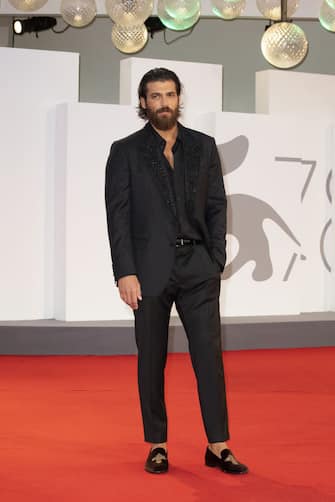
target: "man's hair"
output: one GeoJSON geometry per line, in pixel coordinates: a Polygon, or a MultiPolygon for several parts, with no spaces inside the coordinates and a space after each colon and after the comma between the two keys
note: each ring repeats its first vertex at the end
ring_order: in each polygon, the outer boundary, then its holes
{"type": "Polygon", "coordinates": [[[140,102],[140,98],[146,99],[147,89],[147,85],[149,82],[162,81],[167,81],[171,80],[175,83],[177,95],[180,96],[182,86],[180,81],[177,75],[172,71],[168,69],[164,68],[154,68],[146,73],[142,78],[139,85],[138,90],[139,105],[138,106],[138,114],[140,118],[146,119],[147,115],[146,110],[142,107],[140,102]]]}

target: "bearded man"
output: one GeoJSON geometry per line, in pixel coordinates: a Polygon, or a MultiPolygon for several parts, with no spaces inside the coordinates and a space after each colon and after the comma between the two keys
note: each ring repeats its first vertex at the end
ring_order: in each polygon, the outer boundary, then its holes
{"type": "Polygon", "coordinates": [[[196,377],[203,421],[208,442],[205,454],[205,464],[232,474],[246,473],[248,469],[235,458],[225,442],[229,439],[224,373],[222,359],[220,315],[219,311],[220,275],[224,268],[226,259],[226,199],[220,163],[214,139],[202,133],[186,128],[179,123],[181,84],[176,74],[166,68],[155,68],[144,75],[139,85],[139,115],[147,121],[144,128],[127,137],[113,143],[107,163],[105,192],[108,228],[114,273],[121,299],[133,309],[135,318],[135,334],[138,351],[138,380],[145,439],[151,446],[145,465],[145,471],[158,474],[168,471],[167,438],[167,417],[164,396],[164,372],[167,355],[168,329],[171,309],[174,302],[187,336],[192,363],[196,377]]]}

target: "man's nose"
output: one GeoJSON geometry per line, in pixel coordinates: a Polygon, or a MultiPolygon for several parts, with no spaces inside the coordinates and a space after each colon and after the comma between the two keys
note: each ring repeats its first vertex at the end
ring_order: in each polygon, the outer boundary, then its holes
{"type": "Polygon", "coordinates": [[[165,96],[161,96],[161,106],[163,107],[167,105],[168,101],[167,97],[165,96]]]}

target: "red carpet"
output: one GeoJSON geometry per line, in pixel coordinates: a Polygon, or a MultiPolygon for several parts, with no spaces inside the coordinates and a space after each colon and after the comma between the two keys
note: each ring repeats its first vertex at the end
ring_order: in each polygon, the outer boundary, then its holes
{"type": "Polygon", "coordinates": [[[96,357],[0,357],[0,501],[70,502],[153,501],[212,502],[216,501],[247,502],[326,502],[335,500],[335,348],[274,350],[231,352],[224,354],[232,439],[230,445],[238,458],[249,465],[250,474],[234,477],[203,466],[203,458],[206,442],[201,422],[193,375],[187,354],[170,355],[167,371],[167,399],[169,415],[169,456],[171,467],[169,474],[157,476],[143,472],[143,464],[149,448],[143,443],[136,384],[136,358],[132,356],[96,357]]]}

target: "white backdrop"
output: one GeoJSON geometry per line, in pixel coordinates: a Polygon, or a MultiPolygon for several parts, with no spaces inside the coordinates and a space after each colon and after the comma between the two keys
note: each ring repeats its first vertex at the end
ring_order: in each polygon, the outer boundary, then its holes
{"type": "MultiPolygon", "coordinates": [[[[201,118],[197,119],[200,128],[215,136],[219,150],[222,154],[225,185],[228,195],[228,206],[230,210],[228,244],[228,263],[222,284],[221,311],[227,315],[253,315],[294,314],[305,312],[327,310],[326,293],[326,280],[329,274],[320,252],[321,235],[330,216],[326,208],[326,183],[329,172],[329,162],[327,158],[330,146],[334,147],[334,143],[329,135],[330,126],[328,121],[306,120],[277,116],[222,113],[207,116],[203,127],[201,118]],[[229,263],[235,259],[235,265],[230,273],[229,263]],[[241,268],[236,267],[240,260],[241,268]]],[[[334,243],[327,240],[324,251],[329,262],[333,253],[334,243]]]]}
{"type": "MultiPolygon", "coordinates": [[[[320,254],[321,234],[329,216],[325,210],[327,168],[327,122],[294,120],[288,125],[284,117],[276,117],[223,113],[198,118],[198,128],[215,136],[219,149],[229,162],[223,169],[237,168],[224,177],[232,214],[231,232],[228,239],[228,261],[233,261],[239,250],[244,252],[245,263],[226,280],[222,280],[221,313],[227,316],[252,315],[297,314],[302,312],[327,310],[326,293],[326,279],[328,274],[320,254]],[[301,202],[301,195],[311,168],[310,164],[302,164],[297,158],[316,161],[316,167],[301,202]],[[235,194],[245,197],[233,207],[235,194]],[[244,155],[240,155],[245,147],[245,137],[249,143],[244,155]],[[245,228],[241,235],[237,231],[244,222],[245,228]],[[239,245],[234,229],[242,240],[239,245]],[[260,271],[253,277],[254,268],[260,271]],[[279,146],[277,139],[280,135],[281,141],[279,146]]],[[[60,128],[63,136],[59,143],[68,145],[62,188],[58,186],[57,194],[67,194],[63,211],[57,210],[57,214],[64,214],[65,219],[58,222],[60,229],[65,229],[65,238],[57,241],[60,253],[65,249],[65,262],[56,275],[64,278],[59,298],[65,299],[65,303],[57,312],[58,319],[75,320],[132,319],[132,312],[118,299],[118,292],[113,282],[105,219],[104,196],[104,181],[105,163],[111,141],[130,133],[140,125],[132,107],[86,104],[67,105],[60,128]],[[101,133],[93,136],[98,123],[101,133]]],[[[327,242],[326,255],[329,261],[333,243],[327,242]]]]}
{"type": "Polygon", "coordinates": [[[264,113],[274,115],[283,115],[287,116],[292,115],[310,118],[326,118],[335,119],[335,101],[334,86],[335,78],[333,75],[311,74],[300,72],[290,72],[274,70],[261,71],[256,73],[256,113],[264,113]]]}
{"type": "MultiPolygon", "coordinates": [[[[27,319],[53,317],[62,320],[132,319],[132,313],[119,299],[112,275],[104,205],[104,179],[105,165],[111,142],[143,126],[136,113],[137,97],[131,99],[132,106],[76,103],[78,76],[77,55],[22,51],[39,69],[41,88],[33,86],[36,73],[25,67],[26,88],[36,90],[27,92],[21,101],[18,86],[8,95],[4,85],[0,99],[6,113],[0,119],[2,137],[6,137],[5,147],[0,150],[1,170],[1,245],[0,319],[27,319]],[[52,66],[59,63],[57,73],[62,75],[59,92],[53,71],[44,72],[44,56],[52,66]],[[43,88],[48,88],[51,95],[44,99],[43,88]],[[54,229],[53,196],[56,204],[54,229]],[[70,103],[55,106],[63,100],[70,103]],[[18,101],[21,105],[11,112],[18,101]],[[56,129],[47,126],[56,123],[56,129]],[[52,174],[55,163],[55,179],[52,174]],[[54,265],[55,277],[51,272],[54,265]]],[[[221,313],[228,316],[288,314],[310,311],[334,310],[334,202],[332,176],[334,161],[334,135],[332,115],[313,118],[293,116],[292,101],[289,110],[278,114],[268,107],[269,115],[220,113],[201,113],[190,125],[215,136],[222,157],[229,204],[228,265],[222,282],[221,313]]],[[[7,58],[17,74],[22,67],[18,51],[5,48],[7,58]]],[[[268,96],[276,96],[271,87],[279,88],[275,77],[283,72],[275,72],[266,81],[268,96]]],[[[166,65],[166,61],[143,61],[143,73],[149,66],[166,65]]],[[[211,75],[204,71],[207,66],[199,64],[198,74],[207,82],[211,75]]],[[[290,90],[289,80],[295,78],[294,71],[286,74],[286,93],[290,90]]],[[[313,92],[318,93],[316,85],[307,92],[310,103],[314,101],[313,92]]],[[[204,104],[203,89],[199,86],[196,91],[204,104]]],[[[285,86],[280,86],[282,94],[279,99],[285,103],[285,86]]],[[[334,88],[335,77],[329,76],[329,88],[334,88]]],[[[222,87],[216,74],[213,86],[222,87]]],[[[130,81],[120,84],[130,89],[130,81]]],[[[127,78],[134,80],[131,69],[127,78]]],[[[133,70],[139,66],[128,63],[133,70]]]]}
{"type": "Polygon", "coordinates": [[[56,287],[55,318],[67,320],[82,320],[127,319],[131,317],[130,309],[118,299],[118,291],[114,284],[106,224],[104,193],[105,166],[111,142],[116,139],[130,134],[142,126],[142,121],[136,118],[134,107],[114,105],[81,104],[61,105],[57,108],[57,130],[56,195],[56,287]]]}
{"type": "Polygon", "coordinates": [[[54,145],[54,124],[49,112],[55,104],[65,101],[78,101],[79,67],[79,58],[77,54],[4,48],[0,48],[0,136],[1,140],[0,157],[0,232],[1,237],[0,258],[0,316],[1,320],[48,318],[54,316],[53,283],[53,213],[52,202],[54,191],[53,179],[54,145]]]}

